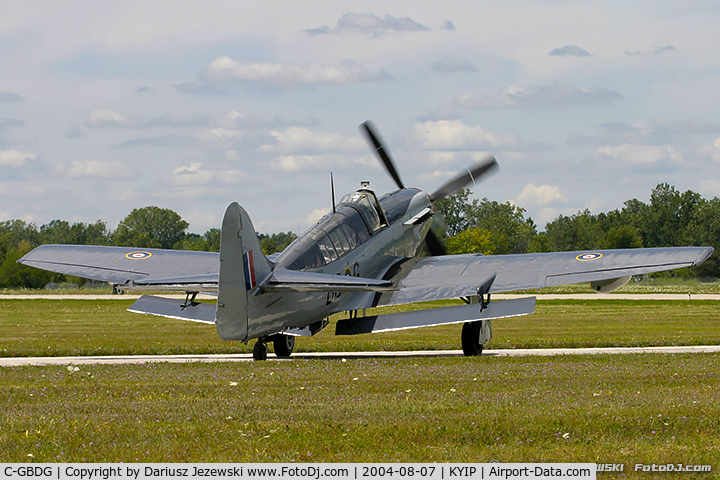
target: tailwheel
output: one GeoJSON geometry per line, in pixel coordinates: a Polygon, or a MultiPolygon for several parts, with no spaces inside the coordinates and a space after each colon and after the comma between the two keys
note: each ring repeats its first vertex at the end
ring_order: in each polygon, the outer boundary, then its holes
{"type": "Polygon", "coordinates": [[[465,356],[480,356],[482,353],[484,344],[480,342],[480,336],[482,325],[482,321],[477,321],[473,322],[467,322],[463,324],[461,335],[461,339],[462,349],[465,356]]]}
{"type": "Polygon", "coordinates": [[[267,359],[267,343],[264,341],[258,340],[255,344],[253,348],[253,360],[258,361],[263,361],[267,359]]]}
{"type": "Polygon", "coordinates": [[[290,335],[278,334],[273,337],[273,341],[274,351],[277,357],[284,358],[290,357],[293,352],[295,344],[295,336],[290,335]]]}

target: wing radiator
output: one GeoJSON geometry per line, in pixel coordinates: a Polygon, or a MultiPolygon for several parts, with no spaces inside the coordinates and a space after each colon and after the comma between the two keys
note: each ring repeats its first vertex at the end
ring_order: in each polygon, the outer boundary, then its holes
{"type": "Polygon", "coordinates": [[[200,303],[192,301],[166,298],[147,295],[143,295],[127,310],[131,312],[147,314],[177,319],[213,324],[215,323],[216,304],[200,303]]]}
{"type": "Polygon", "coordinates": [[[487,307],[481,310],[481,304],[473,304],[450,307],[435,308],[423,310],[339,320],[336,325],[336,335],[353,335],[367,333],[373,333],[464,322],[527,315],[534,313],[536,297],[527,297],[516,299],[490,302],[487,307]]]}

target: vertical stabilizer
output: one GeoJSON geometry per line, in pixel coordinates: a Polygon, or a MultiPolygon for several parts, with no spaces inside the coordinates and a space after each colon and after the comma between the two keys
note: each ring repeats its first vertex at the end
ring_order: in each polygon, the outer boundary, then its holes
{"type": "Polygon", "coordinates": [[[222,340],[248,340],[248,304],[256,286],[266,278],[271,271],[270,265],[263,253],[253,226],[247,213],[238,203],[234,202],[227,207],[223,220],[221,232],[219,278],[216,317],[216,327],[222,340]]]}

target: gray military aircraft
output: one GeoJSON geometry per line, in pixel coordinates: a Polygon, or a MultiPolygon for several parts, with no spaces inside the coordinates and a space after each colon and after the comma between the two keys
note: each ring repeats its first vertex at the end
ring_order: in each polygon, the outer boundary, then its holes
{"type": "Polygon", "coordinates": [[[609,292],[625,284],[631,276],[697,265],[712,255],[712,247],[687,247],[585,251],[484,256],[480,254],[446,255],[431,227],[435,202],[470,184],[498,167],[492,155],[468,168],[430,194],[418,189],[405,187],[394,164],[373,126],[367,121],[360,127],[399,189],[378,198],[365,182],[360,189],[343,197],[331,211],[280,253],[265,257],[248,213],[236,202],[228,206],[222,222],[220,253],[102,246],[42,245],[20,259],[19,263],[59,273],[112,283],[120,290],[173,290],[187,293],[184,301],[144,295],[128,309],[135,312],[214,324],[222,340],[257,341],[252,352],[255,360],[267,359],[267,343],[272,341],[278,358],[292,355],[296,336],[316,334],[328,325],[328,316],[348,311],[348,318],[336,322],[335,335],[350,335],[463,322],[461,342],[465,356],[481,355],[485,343],[491,338],[491,319],[534,313],[535,297],[490,302],[490,294],[589,281],[594,292],[609,292]],[[465,305],[390,314],[364,315],[367,308],[460,297],[465,305]],[[195,302],[198,293],[217,295],[216,304],[195,302]],[[417,256],[426,249],[431,256],[417,256]]]}

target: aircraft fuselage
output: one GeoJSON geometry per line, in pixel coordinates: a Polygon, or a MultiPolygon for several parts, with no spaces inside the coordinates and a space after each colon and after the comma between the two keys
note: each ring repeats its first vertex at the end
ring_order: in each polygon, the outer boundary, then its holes
{"type": "MultiPolygon", "coordinates": [[[[418,189],[401,189],[376,200],[373,192],[363,189],[344,197],[333,213],[328,214],[291,244],[276,260],[275,267],[319,273],[381,279],[392,266],[404,259],[418,256],[430,226],[433,210],[428,194],[418,189]]],[[[377,293],[373,292],[268,292],[257,295],[248,311],[248,338],[258,338],[294,328],[301,328],[338,312],[355,310],[366,307],[377,293]]]]}

